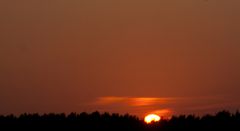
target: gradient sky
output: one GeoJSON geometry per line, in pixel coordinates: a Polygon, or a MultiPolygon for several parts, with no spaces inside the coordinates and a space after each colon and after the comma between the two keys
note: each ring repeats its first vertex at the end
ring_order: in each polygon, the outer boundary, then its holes
{"type": "Polygon", "coordinates": [[[224,109],[235,111],[240,107],[240,6],[240,0],[106,0],[0,0],[0,114],[31,112],[78,112],[85,111],[89,112],[97,110],[104,111],[135,114],[141,117],[145,114],[151,112],[157,112],[162,115],[167,114],[194,113],[198,114],[215,112],[224,109]]]}

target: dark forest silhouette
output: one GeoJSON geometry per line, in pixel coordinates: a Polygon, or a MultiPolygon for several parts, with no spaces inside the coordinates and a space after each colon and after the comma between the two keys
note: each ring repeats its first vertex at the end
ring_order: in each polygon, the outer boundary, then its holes
{"type": "Polygon", "coordinates": [[[239,131],[240,129],[240,114],[238,111],[233,114],[227,111],[223,111],[219,112],[214,115],[206,115],[202,117],[198,117],[193,115],[187,115],[174,116],[170,119],[162,119],[161,121],[149,124],[147,124],[142,120],[135,116],[129,115],[130,114],[121,115],[114,113],[113,114],[105,113],[101,114],[97,111],[89,114],[84,112],[79,114],[75,113],[71,113],[68,115],[63,114],[65,113],[57,114],[52,113],[40,115],[38,114],[23,114],[17,117],[13,115],[0,116],[0,131],[7,130],[43,130],[51,130],[82,131],[88,131],[92,130],[101,131],[147,131],[200,131],[209,130],[216,131],[214,130],[239,131]]]}

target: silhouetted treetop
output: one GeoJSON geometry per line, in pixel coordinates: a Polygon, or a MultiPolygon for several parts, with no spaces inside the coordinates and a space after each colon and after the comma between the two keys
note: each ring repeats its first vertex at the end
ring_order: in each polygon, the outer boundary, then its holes
{"type": "Polygon", "coordinates": [[[72,131],[79,130],[77,131],[84,130],[119,131],[127,131],[125,130],[134,131],[177,131],[181,130],[186,131],[192,131],[215,130],[240,130],[240,115],[239,111],[233,114],[227,111],[223,111],[219,112],[214,115],[207,115],[200,117],[193,115],[184,115],[174,116],[170,119],[162,119],[161,121],[149,124],[143,123],[145,122],[137,117],[128,114],[122,115],[115,113],[111,114],[106,112],[102,114],[97,111],[92,113],[83,112],[78,114],[74,112],[67,115],[63,113],[58,114],[52,113],[40,115],[36,113],[30,114],[25,113],[18,116],[14,116],[13,114],[5,116],[1,115],[0,118],[0,130],[68,130],[72,131]]]}

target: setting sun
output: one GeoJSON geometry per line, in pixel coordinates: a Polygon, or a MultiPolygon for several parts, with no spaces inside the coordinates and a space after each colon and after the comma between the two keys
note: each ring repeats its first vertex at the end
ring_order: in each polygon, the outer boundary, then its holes
{"type": "Polygon", "coordinates": [[[145,115],[144,121],[148,124],[152,122],[155,122],[160,121],[161,117],[155,114],[150,114],[146,116],[145,115]]]}

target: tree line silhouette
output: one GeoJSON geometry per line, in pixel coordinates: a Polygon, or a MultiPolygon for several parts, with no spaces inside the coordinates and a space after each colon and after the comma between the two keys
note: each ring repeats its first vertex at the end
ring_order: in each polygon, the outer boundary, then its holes
{"type": "Polygon", "coordinates": [[[89,114],[85,112],[79,114],[75,113],[71,113],[67,115],[63,113],[59,114],[52,113],[40,115],[36,113],[37,114],[28,114],[26,113],[19,116],[9,115],[5,116],[1,115],[0,118],[0,131],[9,130],[16,130],[14,131],[23,130],[30,130],[34,131],[39,130],[57,130],[72,131],[182,131],[196,131],[213,130],[240,131],[240,114],[238,111],[232,114],[227,111],[223,111],[219,112],[214,115],[207,115],[200,117],[193,115],[186,115],[172,116],[171,119],[163,119],[158,122],[154,122],[150,124],[146,124],[144,121],[139,119],[138,117],[127,114],[123,115],[120,115],[116,113],[111,114],[107,113],[100,114],[98,111],[89,114]]]}

